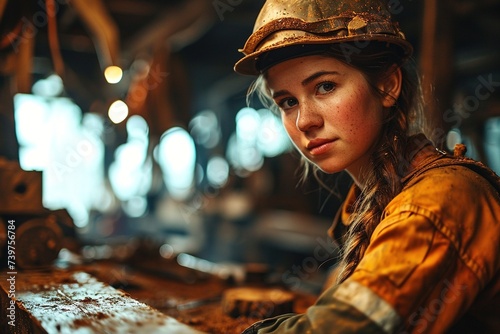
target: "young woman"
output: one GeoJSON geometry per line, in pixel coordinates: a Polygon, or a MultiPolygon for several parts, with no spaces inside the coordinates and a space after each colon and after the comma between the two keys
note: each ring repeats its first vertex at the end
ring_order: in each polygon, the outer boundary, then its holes
{"type": "Polygon", "coordinates": [[[453,157],[435,148],[422,132],[421,119],[423,106],[418,78],[409,61],[413,49],[397,26],[391,21],[390,10],[381,1],[313,0],[267,0],[258,16],[254,30],[242,51],[246,55],[234,66],[237,73],[258,76],[252,89],[280,113],[287,133],[306,163],[306,170],[335,173],[346,170],[355,181],[329,233],[342,249],[342,256],[336,281],[327,288],[305,314],[289,314],[255,323],[244,333],[442,333],[448,331],[470,333],[500,333],[500,181],[494,173],[480,163],[464,157],[463,146],[453,157]]]}

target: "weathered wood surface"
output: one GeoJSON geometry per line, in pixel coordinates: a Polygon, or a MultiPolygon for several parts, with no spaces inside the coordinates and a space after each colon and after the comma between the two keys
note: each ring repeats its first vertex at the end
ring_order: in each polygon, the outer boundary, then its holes
{"type": "Polygon", "coordinates": [[[222,300],[222,307],[224,312],[232,317],[249,316],[264,318],[272,317],[280,314],[291,313],[294,309],[294,301],[295,297],[293,293],[276,288],[252,287],[237,287],[225,291],[222,300]]]}
{"type": "Polygon", "coordinates": [[[168,333],[177,334],[202,333],[153,308],[132,298],[127,294],[102,282],[85,272],[67,272],[63,271],[39,272],[30,271],[9,275],[4,272],[1,276],[0,284],[2,288],[1,297],[2,316],[0,321],[2,333],[69,333],[73,334],[114,333],[168,333]],[[15,305],[15,311],[10,311],[11,305],[15,305]]]}

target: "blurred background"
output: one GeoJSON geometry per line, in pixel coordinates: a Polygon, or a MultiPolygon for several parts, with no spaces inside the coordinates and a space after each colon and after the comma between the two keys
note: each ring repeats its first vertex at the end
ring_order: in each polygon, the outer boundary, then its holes
{"type": "MultiPolygon", "coordinates": [[[[264,1],[256,0],[1,0],[0,8],[0,158],[10,163],[18,163],[22,171],[42,171],[42,205],[49,210],[66,210],[73,223],[77,239],[87,257],[109,256],[110,249],[100,254],[95,246],[123,244],[138,238],[150,240],[164,257],[185,252],[215,263],[264,263],[282,267],[284,271],[298,265],[294,275],[301,278],[300,283],[317,287],[312,276],[326,259],[318,253],[320,249],[334,257],[336,251],[327,239],[326,232],[340,203],[340,199],[312,180],[299,186],[299,156],[294,152],[278,118],[255,101],[248,107],[245,94],[253,78],[234,74],[233,65],[240,57],[238,51],[252,31],[254,21],[264,1]]],[[[434,126],[433,138],[442,148],[452,149],[455,143],[467,143],[469,156],[481,160],[500,174],[500,1],[493,0],[390,1],[394,16],[415,48],[415,64],[421,69],[428,105],[426,111],[434,126]]],[[[3,177],[3,198],[25,195],[28,185],[3,177]]],[[[324,175],[325,181],[343,195],[349,184],[347,175],[324,175]]]]}

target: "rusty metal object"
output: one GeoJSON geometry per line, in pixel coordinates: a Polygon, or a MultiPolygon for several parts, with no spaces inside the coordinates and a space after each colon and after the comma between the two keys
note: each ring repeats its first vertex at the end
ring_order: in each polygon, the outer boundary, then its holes
{"type": "Polygon", "coordinates": [[[0,189],[0,214],[38,214],[46,210],[43,206],[42,201],[42,173],[38,171],[25,171],[16,163],[0,159],[0,183],[2,186],[0,189]]]}
{"type": "Polygon", "coordinates": [[[10,265],[14,268],[37,268],[50,265],[57,257],[64,244],[65,236],[75,237],[74,223],[65,210],[52,211],[45,208],[42,202],[42,173],[35,171],[23,171],[18,163],[0,159],[0,200],[0,266],[10,265]],[[8,246],[15,260],[8,263],[8,250],[8,246]],[[7,246],[7,240],[12,242],[7,246]]]}
{"type": "Polygon", "coordinates": [[[1,266],[8,266],[10,270],[21,269],[39,268],[50,265],[57,258],[62,246],[62,242],[63,234],[57,223],[55,216],[51,215],[41,218],[38,217],[7,220],[0,218],[0,256],[1,266]]]}
{"type": "MultiPolygon", "coordinates": [[[[4,316],[0,318],[0,333],[18,333],[22,327],[22,333],[73,333],[77,332],[94,333],[154,333],[195,334],[200,332],[166,315],[151,307],[132,298],[127,294],[99,281],[89,274],[82,272],[71,273],[61,271],[57,272],[34,272],[29,275],[16,275],[16,288],[14,300],[16,310],[15,317],[15,327],[8,324],[9,318],[4,316]]],[[[0,293],[1,305],[4,310],[10,305],[8,276],[0,275],[2,289],[0,293]]]]}
{"type": "Polygon", "coordinates": [[[21,268],[27,269],[45,266],[51,264],[58,256],[61,246],[63,236],[61,230],[57,224],[55,217],[50,215],[47,217],[30,219],[22,223],[17,230],[16,235],[16,265],[21,268]]]}
{"type": "Polygon", "coordinates": [[[391,16],[386,3],[376,0],[358,1],[336,0],[321,0],[317,1],[303,0],[268,0],[262,8],[256,20],[253,33],[248,39],[243,49],[240,50],[245,56],[235,64],[235,71],[242,74],[256,75],[260,73],[257,64],[261,56],[266,53],[291,46],[317,44],[315,45],[335,43],[377,41],[386,42],[400,47],[403,54],[408,57],[412,52],[412,47],[403,34],[396,23],[392,22],[391,16]]]}

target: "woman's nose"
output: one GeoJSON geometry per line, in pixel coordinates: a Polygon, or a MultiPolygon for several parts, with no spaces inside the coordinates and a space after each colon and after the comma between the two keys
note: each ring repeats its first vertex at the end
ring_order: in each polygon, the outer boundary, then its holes
{"type": "Polygon", "coordinates": [[[320,128],[323,124],[323,118],[320,113],[316,106],[309,104],[302,103],[298,112],[296,122],[296,126],[300,131],[305,132],[309,131],[315,128],[320,128]]]}

